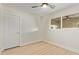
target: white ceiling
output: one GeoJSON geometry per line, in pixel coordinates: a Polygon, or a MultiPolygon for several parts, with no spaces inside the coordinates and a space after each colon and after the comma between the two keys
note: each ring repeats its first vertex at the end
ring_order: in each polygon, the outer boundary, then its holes
{"type": "MultiPolygon", "coordinates": [[[[42,7],[34,8],[30,8],[33,6],[38,6],[42,3],[7,3],[3,4],[4,6],[18,9],[19,10],[32,13],[40,15],[47,15],[51,13],[56,12],[60,10],[68,7],[73,5],[75,3],[55,3],[55,7],[56,5],[55,9],[52,9],[48,7],[46,8],[40,8],[42,7]]],[[[53,4],[51,3],[50,3],[51,5],[53,4]]]]}

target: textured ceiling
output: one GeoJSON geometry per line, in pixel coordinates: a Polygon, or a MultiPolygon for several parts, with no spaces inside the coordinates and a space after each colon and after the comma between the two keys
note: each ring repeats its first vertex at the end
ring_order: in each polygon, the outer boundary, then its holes
{"type": "MultiPolygon", "coordinates": [[[[34,6],[38,6],[42,3],[6,3],[2,5],[4,5],[4,6],[12,8],[16,8],[18,10],[25,11],[23,12],[28,12],[40,15],[47,15],[51,13],[55,12],[68,7],[69,6],[73,5],[73,3],[54,3],[56,6],[56,8],[54,9],[48,8],[50,7],[45,8],[37,7],[39,8],[34,8],[34,9],[30,7],[34,6]]],[[[49,3],[52,5],[53,3],[49,3]]]]}

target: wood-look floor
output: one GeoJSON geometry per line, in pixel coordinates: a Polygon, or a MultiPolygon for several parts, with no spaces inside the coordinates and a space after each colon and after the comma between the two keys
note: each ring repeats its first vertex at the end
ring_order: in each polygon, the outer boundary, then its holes
{"type": "Polygon", "coordinates": [[[1,53],[4,55],[76,55],[78,54],[65,49],[59,47],[45,42],[38,42],[36,43],[35,43],[27,45],[20,47],[18,47],[11,49],[6,50],[1,53]]]}

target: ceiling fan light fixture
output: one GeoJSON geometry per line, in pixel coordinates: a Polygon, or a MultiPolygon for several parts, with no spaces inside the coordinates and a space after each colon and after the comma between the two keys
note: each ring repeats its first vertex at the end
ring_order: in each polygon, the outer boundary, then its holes
{"type": "Polygon", "coordinates": [[[65,20],[71,20],[69,18],[65,20]]]}
{"type": "Polygon", "coordinates": [[[47,7],[47,4],[43,4],[42,7],[45,8],[47,7]]]}
{"type": "Polygon", "coordinates": [[[68,20],[68,22],[71,18],[69,16],[65,16],[64,20],[68,20]]]}
{"type": "Polygon", "coordinates": [[[48,3],[42,3],[41,5],[37,6],[32,6],[32,8],[35,8],[40,7],[44,8],[51,7],[49,8],[54,9],[56,6],[54,4],[52,5],[48,3]]]}

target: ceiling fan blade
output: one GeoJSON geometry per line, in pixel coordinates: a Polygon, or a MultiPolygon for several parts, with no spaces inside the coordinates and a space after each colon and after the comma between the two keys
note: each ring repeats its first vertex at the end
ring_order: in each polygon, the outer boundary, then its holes
{"type": "Polygon", "coordinates": [[[38,6],[32,6],[32,8],[36,8],[40,6],[38,6]]]}
{"type": "Polygon", "coordinates": [[[50,8],[54,9],[56,7],[53,3],[53,5],[48,4],[50,8]]]}

